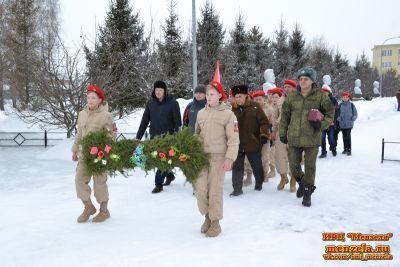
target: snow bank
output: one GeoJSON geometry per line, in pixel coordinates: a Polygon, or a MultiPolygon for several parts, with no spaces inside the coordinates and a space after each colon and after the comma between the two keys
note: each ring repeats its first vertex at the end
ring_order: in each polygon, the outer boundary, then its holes
{"type": "Polygon", "coordinates": [[[42,131],[39,126],[40,125],[29,125],[22,121],[16,114],[16,113],[11,110],[8,110],[4,111],[0,111],[0,132],[31,132],[42,131]]]}
{"type": "Polygon", "coordinates": [[[55,146],[47,148],[45,151],[38,155],[36,157],[37,160],[62,161],[66,160],[71,161],[72,151],[71,153],[71,148],[73,143],[73,139],[64,139],[56,144],[55,146]]]}
{"type": "Polygon", "coordinates": [[[353,102],[357,109],[358,113],[358,117],[357,122],[362,122],[370,120],[379,120],[384,118],[388,116],[388,114],[392,114],[396,112],[397,102],[396,97],[386,97],[384,98],[375,98],[370,101],[357,101],[353,102]]]}

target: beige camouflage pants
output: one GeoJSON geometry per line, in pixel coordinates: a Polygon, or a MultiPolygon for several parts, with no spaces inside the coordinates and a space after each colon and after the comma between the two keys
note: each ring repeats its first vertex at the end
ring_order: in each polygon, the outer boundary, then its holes
{"type": "Polygon", "coordinates": [[[210,154],[210,164],[209,168],[203,170],[200,174],[195,184],[195,194],[197,199],[197,203],[199,210],[202,215],[208,214],[211,221],[217,220],[221,220],[223,217],[223,188],[225,173],[223,169],[223,165],[225,160],[225,154],[210,154]]]}
{"type": "Polygon", "coordinates": [[[272,148],[268,142],[268,148],[269,146],[268,152],[268,156],[269,164],[274,167],[275,167],[275,152],[276,148],[275,147],[275,142],[272,148]]]}
{"type": "MultiPolygon", "coordinates": [[[[76,169],[75,183],[76,189],[77,197],[83,201],[88,201],[91,195],[91,189],[89,185],[91,180],[91,176],[87,174],[84,163],[79,159],[76,169]]],[[[93,176],[93,189],[95,198],[98,203],[101,203],[108,200],[109,196],[107,182],[107,175],[105,172],[104,174],[93,176]]]]}
{"type": "Polygon", "coordinates": [[[275,141],[275,162],[276,168],[279,174],[288,174],[289,170],[288,150],[288,145],[281,142],[279,138],[278,137],[275,141]]]}

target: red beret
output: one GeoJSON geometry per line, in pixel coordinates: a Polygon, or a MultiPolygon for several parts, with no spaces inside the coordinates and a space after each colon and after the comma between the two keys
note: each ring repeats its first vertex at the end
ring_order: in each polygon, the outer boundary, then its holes
{"type": "Polygon", "coordinates": [[[265,96],[265,92],[262,90],[256,90],[252,92],[252,96],[253,98],[256,97],[261,96],[265,96]]]}
{"type": "Polygon", "coordinates": [[[215,88],[218,92],[219,93],[221,94],[221,98],[218,100],[222,101],[226,100],[226,97],[225,90],[222,85],[222,84],[217,81],[211,81],[210,85],[215,88]]]}
{"type": "Polygon", "coordinates": [[[267,91],[268,94],[273,94],[271,95],[275,94],[279,94],[277,95],[282,96],[283,94],[283,89],[278,87],[274,88],[272,88],[267,91]]]}
{"type": "Polygon", "coordinates": [[[350,99],[352,99],[352,96],[349,92],[345,91],[343,92],[342,93],[342,97],[345,96],[349,98],[350,99]]]}
{"type": "Polygon", "coordinates": [[[293,87],[297,87],[297,84],[295,80],[292,80],[288,79],[284,81],[284,85],[285,84],[289,85],[293,87]]]}
{"type": "Polygon", "coordinates": [[[102,102],[104,102],[106,98],[105,94],[101,89],[101,88],[96,85],[92,84],[89,84],[87,87],[87,92],[94,92],[98,95],[101,100],[102,98],[102,102]]]}

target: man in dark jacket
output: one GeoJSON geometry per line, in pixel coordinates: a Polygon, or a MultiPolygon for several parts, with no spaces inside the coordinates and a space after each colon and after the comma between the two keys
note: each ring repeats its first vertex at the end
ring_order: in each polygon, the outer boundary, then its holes
{"type": "Polygon", "coordinates": [[[254,189],[258,191],[262,190],[262,184],[264,180],[264,174],[261,157],[261,151],[262,145],[268,142],[270,138],[269,130],[271,125],[262,108],[256,102],[252,101],[248,95],[248,87],[245,85],[232,86],[232,93],[235,98],[235,102],[232,109],[238,121],[235,130],[239,132],[240,145],[239,146],[239,152],[236,160],[233,165],[232,174],[232,182],[234,191],[229,196],[238,196],[242,194],[243,179],[244,171],[244,161],[246,155],[253,170],[256,182],[254,189]]]}
{"type": "Polygon", "coordinates": [[[289,164],[291,172],[299,184],[297,192],[297,198],[303,197],[302,204],[307,207],[311,207],[311,195],[314,191],[316,187],[314,187],[316,167],[316,160],[318,153],[319,146],[321,145],[321,130],[329,127],[333,120],[334,112],[334,108],[329,98],[321,92],[315,82],[316,78],[316,73],[314,69],[308,67],[301,69],[298,73],[299,87],[286,98],[283,104],[280,124],[279,137],[282,143],[288,143],[289,151],[289,164]],[[319,110],[323,115],[323,120],[309,121],[308,117],[311,110],[319,110]],[[303,151],[304,152],[305,172],[302,171],[301,164],[303,151]]]}
{"type": "Polygon", "coordinates": [[[335,109],[335,116],[333,121],[330,126],[326,129],[322,129],[321,142],[321,153],[319,157],[320,158],[324,158],[327,156],[326,143],[326,137],[328,137],[329,147],[330,151],[331,151],[333,156],[337,156],[337,149],[336,151],[337,143],[337,139],[335,135],[336,120],[337,118],[338,101],[336,99],[332,94],[331,90],[328,88],[321,88],[321,90],[324,94],[328,96],[332,103],[335,109]]]}
{"type": "MultiPolygon", "coordinates": [[[[156,81],[153,87],[152,98],[147,102],[136,137],[139,141],[142,138],[147,127],[150,122],[150,138],[152,139],[158,136],[162,136],[168,133],[172,134],[177,132],[181,126],[181,116],[178,102],[167,95],[167,85],[162,81],[156,81]]],[[[175,178],[173,172],[162,172],[157,170],[155,178],[155,187],[151,193],[160,193],[163,189],[163,185],[169,185],[175,178]],[[164,181],[165,177],[167,178],[165,184],[164,181]]]]}
{"type": "Polygon", "coordinates": [[[183,126],[188,126],[191,130],[193,133],[195,129],[196,118],[197,120],[197,114],[200,110],[204,108],[206,104],[206,88],[203,84],[199,84],[195,89],[194,93],[194,97],[193,101],[188,104],[184,112],[183,119],[183,126]]]}

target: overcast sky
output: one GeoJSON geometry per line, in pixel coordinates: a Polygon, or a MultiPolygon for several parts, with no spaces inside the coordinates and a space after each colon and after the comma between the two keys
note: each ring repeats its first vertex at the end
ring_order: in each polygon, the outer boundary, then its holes
{"type": "MultiPolygon", "coordinates": [[[[297,21],[305,35],[307,41],[323,36],[328,43],[334,48],[338,47],[341,52],[347,55],[353,65],[355,58],[364,51],[372,61],[372,50],[374,45],[382,44],[385,39],[400,35],[400,0],[366,0],[362,1],[350,0],[305,0],[301,1],[289,0],[268,1],[264,0],[213,0],[212,2],[221,18],[225,29],[227,33],[233,28],[234,22],[240,11],[244,16],[247,29],[255,25],[261,28],[265,36],[272,37],[282,17],[287,28],[291,30],[297,21]]],[[[103,24],[109,0],[61,0],[62,23],[64,35],[68,40],[69,45],[80,42],[81,31],[90,39],[94,40],[95,32],[95,20],[98,26],[103,24]]],[[[134,11],[140,11],[140,17],[146,28],[146,32],[150,31],[151,18],[153,18],[153,26],[157,39],[160,35],[160,27],[168,13],[169,0],[131,0],[134,11]]],[[[180,25],[187,36],[191,24],[192,0],[175,0],[177,12],[180,18],[180,25]]],[[[207,0],[196,0],[197,10],[197,18],[200,18],[200,8],[207,0]]],[[[387,43],[400,43],[399,38],[387,43]]]]}

